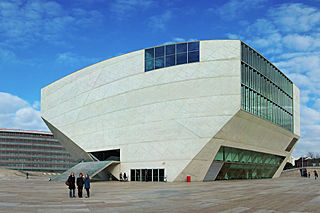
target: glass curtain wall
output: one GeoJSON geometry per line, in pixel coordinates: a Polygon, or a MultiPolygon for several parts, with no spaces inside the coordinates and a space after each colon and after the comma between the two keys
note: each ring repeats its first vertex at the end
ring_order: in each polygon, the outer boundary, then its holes
{"type": "Polygon", "coordinates": [[[240,149],[222,146],[221,146],[216,156],[215,157],[214,161],[219,162],[224,162],[224,163],[215,180],[247,179],[251,179],[272,178],[275,173],[282,162],[284,158],[280,156],[258,152],[240,149]]]}
{"type": "Polygon", "coordinates": [[[171,44],[157,47],[153,48],[145,49],[145,72],[166,67],[182,64],[190,63],[199,62],[199,42],[187,42],[185,43],[171,44]]]}
{"type": "Polygon", "coordinates": [[[241,107],[242,109],[272,122],[277,125],[282,127],[290,131],[293,131],[293,105],[292,82],[272,64],[265,59],[258,53],[243,43],[242,42],[241,63],[241,107]]]}

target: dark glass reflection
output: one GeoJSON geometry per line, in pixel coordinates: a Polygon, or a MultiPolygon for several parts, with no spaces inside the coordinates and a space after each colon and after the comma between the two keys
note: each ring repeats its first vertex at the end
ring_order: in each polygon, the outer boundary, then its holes
{"type": "Polygon", "coordinates": [[[140,169],[137,169],[136,172],[136,181],[140,181],[141,180],[140,177],[140,169]]]}
{"type": "Polygon", "coordinates": [[[179,64],[183,64],[187,63],[187,53],[180,53],[182,54],[177,54],[177,66],[179,64]]]}
{"type": "Polygon", "coordinates": [[[164,169],[131,169],[130,173],[131,175],[131,181],[154,181],[152,182],[164,181],[165,173],[164,169]]]}
{"type": "Polygon", "coordinates": [[[153,181],[155,182],[159,181],[158,174],[158,169],[153,169],[153,181]]]}
{"type": "Polygon", "coordinates": [[[164,55],[164,46],[160,46],[162,47],[156,47],[155,50],[155,56],[156,58],[161,57],[165,56],[164,55]]]}
{"type": "Polygon", "coordinates": [[[177,49],[177,53],[182,53],[187,52],[187,43],[180,43],[176,45],[177,49]]]}
{"type": "Polygon", "coordinates": [[[147,172],[146,177],[146,181],[152,181],[152,169],[148,169],[147,172]]]}
{"type": "Polygon", "coordinates": [[[174,44],[172,45],[167,45],[166,48],[166,55],[174,55],[175,53],[175,45],[174,44]]]}
{"type": "Polygon", "coordinates": [[[199,42],[188,42],[186,43],[173,44],[152,48],[146,49],[145,52],[145,71],[148,71],[161,68],[168,67],[176,65],[190,63],[199,62],[199,42]]]}
{"type": "Polygon", "coordinates": [[[154,60],[147,60],[149,61],[145,61],[145,71],[149,71],[154,69],[154,60]]]}
{"type": "Polygon", "coordinates": [[[277,170],[285,157],[275,155],[258,152],[222,146],[219,150],[214,160],[215,161],[220,161],[224,162],[223,166],[217,175],[216,180],[244,179],[251,179],[272,178],[274,174],[277,170]]]}
{"type": "Polygon", "coordinates": [[[199,61],[199,52],[197,51],[193,52],[188,52],[188,63],[197,62],[199,61]]]}
{"type": "Polygon", "coordinates": [[[146,49],[145,52],[145,60],[155,59],[154,58],[154,48],[150,48],[152,49],[146,49]]]}
{"type": "Polygon", "coordinates": [[[162,68],[164,67],[164,58],[162,57],[160,58],[156,58],[155,61],[155,69],[162,68]]]}
{"type": "Polygon", "coordinates": [[[293,132],[293,107],[292,86],[292,82],[287,78],[273,65],[252,49],[243,43],[242,42],[241,51],[241,108],[246,111],[256,115],[288,130],[293,132]]]}
{"type": "Polygon", "coordinates": [[[159,169],[159,181],[164,181],[164,169],[159,169]]]}
{"type": "Polygon", "coordinates": [[[175,65],[175,55],[169,55],[171,56],[167,56],[166,59],[166,67],[173,66],[175,65]]]}
{"type": "Polygon", "coordinates": [[[131,181],[136,181],[135,176],[135,170],[131,170],[131,181]]]}
{"type": "Polygon", "coordinates": [[[191,42],[189,43],[188,44],[188,52],[194,51],[198,51],[199,49],[199,42],[191,42]]]}

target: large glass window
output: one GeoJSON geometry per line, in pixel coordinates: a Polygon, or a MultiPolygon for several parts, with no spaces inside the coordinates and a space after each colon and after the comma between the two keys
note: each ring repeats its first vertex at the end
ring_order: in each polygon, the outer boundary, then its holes
{"type": "Polygon", "coordinates": [[[176,65],[190,63],[199,62],[200,59],[199,54],[199,42],[188,42],[184,43],[173,44],[151,48],[145,50],[145,72],[161,68],[168,67],[176,65]]]}
{"type": "Polygon", "coordinates": [[[293,116],[292,105],[293,101],[292,94],[292,82],[273,65],[249,47],[242,42],[241,80],[242,93],[241,98],[241,108],[249,112],[272,122],[290,131],[293,131],[293,116]]]}
{"type": "Polygon", "coordinates": [[[221,146],[219,150],[214,159],[214,161],[220,162],[224,163],[215,180],[245,179],[253,179],[268,178],[272,178],[274,174],[277,170],[285,157],[270,154],[240,149],[229,147],[221,146]]]}

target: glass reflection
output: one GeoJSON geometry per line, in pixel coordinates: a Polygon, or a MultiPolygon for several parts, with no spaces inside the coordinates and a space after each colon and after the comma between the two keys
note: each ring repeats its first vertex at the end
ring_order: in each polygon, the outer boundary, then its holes
{"type": "Polygon", "coordinates": [[[173,44],[151,48],[145,50],[145,71],[150,71],[156,69],[182,64],[190,63],[199,62],[199,42],[185,42],[187,43],[183,43],[173,44]]]}
{"type": "Polygon", "coordinates": [[[215,157],[214,161],[223,161],[224,163],[215,180],[247,179],[272,178],[274,174],[282,162],[284,157],[263,153],[252,151],[222,146],[219,150],[215,157]]]}

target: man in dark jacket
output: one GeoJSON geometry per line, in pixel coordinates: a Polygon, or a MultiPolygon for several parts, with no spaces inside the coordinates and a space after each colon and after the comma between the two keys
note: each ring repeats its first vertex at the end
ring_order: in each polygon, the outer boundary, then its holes
{"type": "Polygon", "coordinates": [[[78,194],[78,197],[81,198],[82,198],[82,196],[83,192],[82,194],[84,182],[83,175],[84,174],[80,173],[78,178],[77,179],[78,194]]]}
{"type": "Polygon", "coordinates": [[[68,178],[67,183],[69,187],[69,191],[70,189],[69,194],[70,198],[75,197],[75,179],[74,172],[72,172],[70,176],[68,178]]]}

